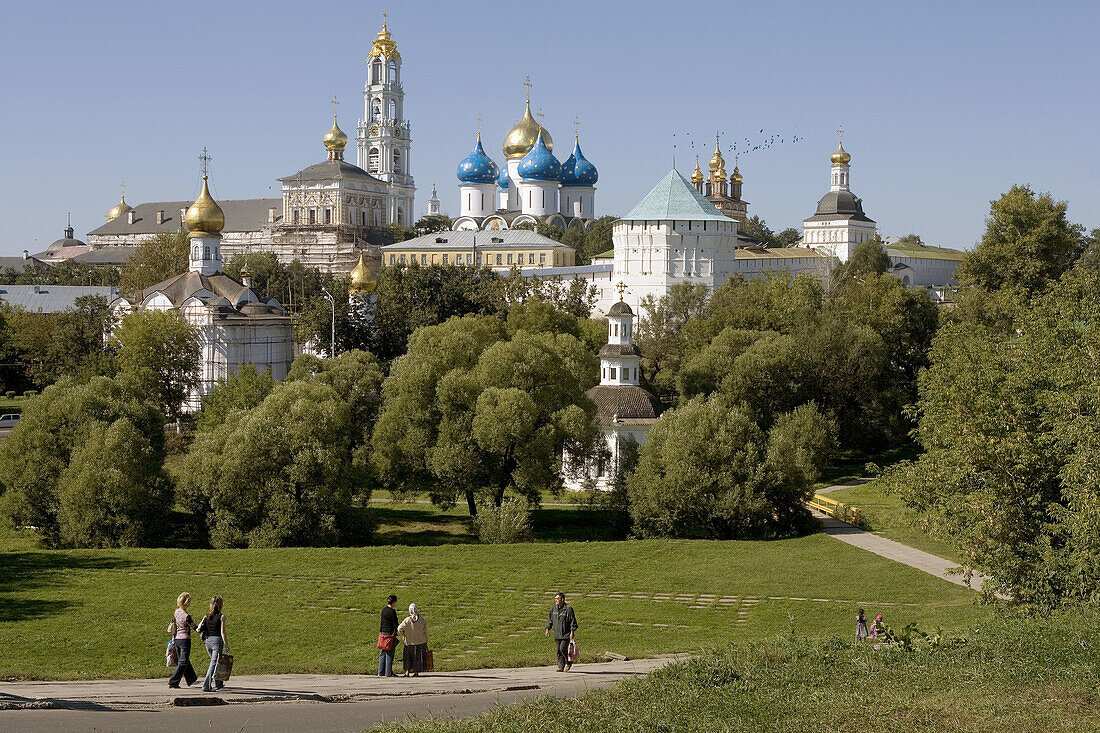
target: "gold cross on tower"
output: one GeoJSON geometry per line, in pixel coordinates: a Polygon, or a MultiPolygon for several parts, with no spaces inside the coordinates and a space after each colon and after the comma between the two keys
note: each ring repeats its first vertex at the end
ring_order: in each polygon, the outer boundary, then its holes
{"type": "Polygon", "coordinates": [[[386,11],[381,11],[381,16],[383,20],[383,25],[385,28],[388,16],[388,15],[386,11]]]}
{"type": "Polygon", "coordinates": [[[838,133],[839,139],[842,143],[842,136],[843,130],[842,125],[838,128],[838,133]]]}
{"type": "Polygon", "coordinates": [[[575,129],[575,139],[579,140],[579,118],[575,117],[574,123],[575,129]]]}
{"type": "Polygon", "coordinates": [[[334,119],[337,113],[337,108],[339,103],[338,100],[336,96],[335,95],[331,101],[334,107],[334,119]]]}
{"type": "Polygon", "coordinates": [[[530,93],[532,85],[530,81],[529,75],[526,75],[524,85],[526,89],[526,98],[528,102],[530,99],[530,93]]]}
{"type": "Polygon", "coordinates": [[[120,182],[120,186],[122,197],[124,197],[125,189],[125,185],[126,185],[124,181],[120,182]]]}
{"type": "Polygon", "coordinates": [[[206,146],[205,145],[200,156],[198,156],[201,163],[201,167],[204,179],[208,174],[209,161],[211,160],[211,156],[208,155],[206,146]]]}
{"type": "Polygon", "coordinates": [[[623,281],[620,281],[616,287],[620,295],[620,302],[623,302],[624,294],[627,289],[627,287],[623,281]]]}
{"type": "Polygon", "coordinates": [[[482,122],[482,118],[480,114],[479,115],[477,119],[477,132],[479,139],[480,137],[481,128],[482,122]]]}

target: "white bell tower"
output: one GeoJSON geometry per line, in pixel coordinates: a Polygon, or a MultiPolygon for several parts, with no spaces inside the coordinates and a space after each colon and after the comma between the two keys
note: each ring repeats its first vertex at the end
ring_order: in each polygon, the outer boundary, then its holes
{"type": "Polygon", "coordinates": [[[364,90],[364,116],[359,122],[356,142],[358,166],[391,186],[386,222],[410,226],[414,218],[413,204],[415,188],[411,172],[411,126],[404,117],[401,77],[401,56],[388,30],[383,12],[383,26],[367,55],[368,77],[364,90]]]}

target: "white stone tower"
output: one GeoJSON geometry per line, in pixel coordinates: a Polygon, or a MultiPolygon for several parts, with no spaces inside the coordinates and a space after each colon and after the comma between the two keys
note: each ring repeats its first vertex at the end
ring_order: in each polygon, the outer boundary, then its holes
{"type": "Polygon", "coordinates": [[[404,117],[401,77],[401,57],[385,23],[368,54],[368,77],[364,92],[364,118],[359,120],[357,139],[358,166],[391,186],[392,190],[386,222],[408,226],[414,217],[413,207],[415,188],[411,172],[411,140],[410,125],[404,117]]]}
{"type": "Polygon", "coordinates": [[[830,189],[819,201],[816,213],[804,221],[803,244],[819,251],[837,257],[842,263],[847,261],[859,243],[873,239],[876,233],[876,225],[863,211],[862,200],[851,192],[849,175],[850,155],[842,146],[842,136],[837,149],[831,156],[830,189]]]}
{"type": "Polygon", "coordinates": [[[427,215],[441,215],[441,203],[438,197],[435,182],[433,185],[431,196],[428,202],[428,206],[427,215]]]}
{"type": "Polygon", "coordinates": [[[221,244],[221,231],[224,226],[224,213],[218,204],[213,200],[208,187],[208,164],[209,158],[204,147],[202,157],[203,183],[201,193],[194,203],[187,209],[184,220],[189,233],[189,270],[207,276],[213,275],[222,271],[221,244]]]}
{"type": "Polygon", "coordinates": [[[639,386],[639,351],[633,343],[632,325],[633,319],[633,312],[627,304],[620,300],[608,310],[608,343],[600,350],[601,370],[601,386],[639,386]]]}

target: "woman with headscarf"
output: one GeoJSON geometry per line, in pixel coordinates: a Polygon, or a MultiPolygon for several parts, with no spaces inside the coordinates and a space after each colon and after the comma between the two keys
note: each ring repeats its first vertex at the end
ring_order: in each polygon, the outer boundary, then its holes
{"type": "Polygon", "coordinates": [[[426,620],[419,613],[416,604],[410,604],[409,609],[409,615],[398,625],[397,632],[403,643],[403,665],[405,676],[410,675],[417,676],[426,668],[427,640],[426,620]]]}

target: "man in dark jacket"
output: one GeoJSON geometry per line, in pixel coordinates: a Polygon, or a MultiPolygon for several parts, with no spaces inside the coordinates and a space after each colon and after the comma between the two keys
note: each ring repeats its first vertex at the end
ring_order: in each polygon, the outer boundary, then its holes
{"type": "Polygon", "coordinates": [[[569,659],[569,647],[578,626],[573,608],[566,604],[564,594],[560,592],[555,595],[555,603],[549,614],[545,635],[548,637],[553,629],[557,652],[557,672],[569,672],[572,663],[569,659]]]}
{"type": "Polygon", "coordinates": [[[396,595],[390,595],[387,600],[387,605],[381,610],[380,633],[379,676],[391,677],[396,676],[393,671],[393,663],[395,654],[396,634],[398,623],[397,613],[395,609],[397,600],[396,595]],[[381,649],[381,643],[384,638],[388,641],[389,649],[381,649]]]}

